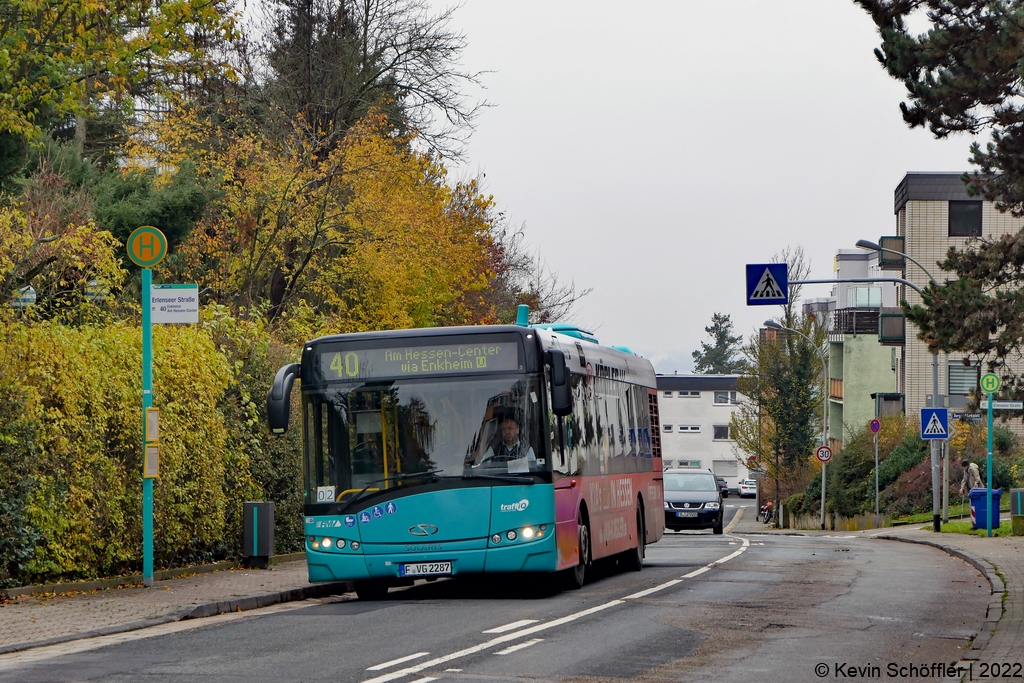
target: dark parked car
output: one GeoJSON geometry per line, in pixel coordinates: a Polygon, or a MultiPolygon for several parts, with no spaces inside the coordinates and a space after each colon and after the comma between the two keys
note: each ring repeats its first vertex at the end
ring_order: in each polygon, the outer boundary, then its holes
{"type": "Polygon", "coordinates": [[[729,494],[729,490],[728,485],[726,481],[723,477],[716,477],[721,493],[723,498],[727,498],[729,494]]]}
{"type": "Polygon", "coordinates": [[[715,534],[722,534],[724,509],[720,487],[714,474],[709,471],[670,469],[663,473],[664,492],[665,524],[667,528],[674,530],[711,528],[715,534]]]}

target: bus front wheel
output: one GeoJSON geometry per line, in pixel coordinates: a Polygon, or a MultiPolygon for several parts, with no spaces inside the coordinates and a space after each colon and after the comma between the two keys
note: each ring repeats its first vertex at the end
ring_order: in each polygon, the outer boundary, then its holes
{"type": "Polygon", "coordinates": [[[573,589],[579,589],[584,586],[589,563],[590,553],[590,539],[589,528],[581,516],[577,521],[578,525],[578,564],[569,570],[569,586],[573,589]]]}
{"type": "Polygon", "coordinates": [[[367,601],[374,601],[384,599],[388,593],[388,586],[384,583],[377,581],[362,581],[356,582],[355,591],[360,600],[367,601]]]}

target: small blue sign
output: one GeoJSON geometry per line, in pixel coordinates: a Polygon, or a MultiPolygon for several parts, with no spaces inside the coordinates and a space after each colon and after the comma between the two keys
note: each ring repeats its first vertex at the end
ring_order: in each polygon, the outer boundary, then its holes
{"type": "Polygon", "coordinates": [[[351,528],[355,526],[356,520],[354,516],[349,515],[345,517],[344,522],[345,526],[351,528]]]}
{"type": "Polygon", "coordinates": [[[359,516],[360,523],[365,524],[369,524],[371,521],[371,515],[366,511],[362,511],[359,516]]]}
{"type": "Polygon", "coordinates": [[[379,519],[383,517],[383,509],[379,506],[374,506],[372,509],[372,514],[373,518],[379,519]]]}
{"type": "Polygon", "coordinates": [[[385,512],[390,515],[395,514],[397,510],[397,505],[393,501],[389,501],[385,506],[385,512]]]}
{"type": "Polygon", "coordinates": [[[776,305],[788,303],[788,265],[784,263],[771,263],[767,264],[746,264],[746,281],[747,305],[776,305]]]}
{"type": "Polygon", "coordinates": [[[939,407],[927,408],[921,408],[921,437],[926,440],[941,439],[947,439],[949,436],[949,430],[948,409],[945,407],[939,407]]]}

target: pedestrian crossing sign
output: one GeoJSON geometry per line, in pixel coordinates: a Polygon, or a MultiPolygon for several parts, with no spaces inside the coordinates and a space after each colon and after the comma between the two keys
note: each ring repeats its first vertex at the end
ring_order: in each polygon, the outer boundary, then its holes
{"type": "Polygon", "coordinates": [[[747,305],[771,305],[788,303],[788,265],[784,263],[772,263],[768,264],[746,264],[747,292],[747,305]]]}
{"type": "Polygon", "coordinates": [[[921,437],[926,440],[937,439],[949,439],[949,431],[948,409],[945,407],[936,407],[934,408],[921,408],[921,437]]]}

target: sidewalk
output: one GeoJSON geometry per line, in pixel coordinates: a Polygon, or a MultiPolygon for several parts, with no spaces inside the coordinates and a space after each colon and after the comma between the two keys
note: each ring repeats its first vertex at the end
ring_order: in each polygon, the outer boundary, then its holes
{"type": "Polygon", "coordinates": [[[1021,670],[1014,667],[1019,663],[1024,664],[1024,537],[980,537],[972,535],[951,533],[936,533],[922,524],[854,532],[806,530],[781,530],[762,523],[753,515],[745,515],[733,524],[729,532],[737,534],[764,533],[813,536],[826,535],[852,535],[872,537],[892,541],[920,543],[934,546],[973,565],[989,580],[992,592],[984,628],[973,641],[971,648],[964,656],[964,664],[974,663],[973,674],[976,679],[981,677],[982,665],[1011,664],[1010,673],[1017,676],[1003,679],[989,675],[986,680],[1021,680],[1021,670]]]}
{"type": "MultiPolygon", "coordinates": [[[[991,582],[993,592],[984,629],[974,640],[970,652],[964,655],[965,660],[988,664],[1011,664],[1024,663],[1024,537],[995,537],[989,538],[953,533],[935,533],[929,529],[923,530],[920,524],[889,529],[880,534],[875,530],[855,533],[868,533],[883,539],[890,539],[935,545],[955,556],[962,557],[978,568],[991,582]]],[[[1021,681],[1021,669],[1011,669],[1017,675],[1015,680],[1021,681]]],[[[979,666],[974,667],[974,677],[979,677],[979,666]]]]}
{"type": "Polygon", "coordinates": [[[183,619],[203,617],[226,612],[243,611],[279,603],[343,593],[352,587],[343,582],[313,585],[308,582],[306,563],[302,560],[272,565],[270,569],[233,569],[156,582],[153,588],[134,586],[72,594],[46,594],[18,597],[0,605],[0,654],[77,639],[132,630],[183,619]]]}

